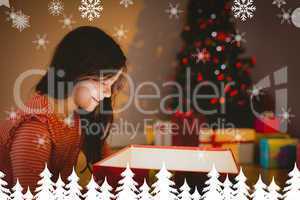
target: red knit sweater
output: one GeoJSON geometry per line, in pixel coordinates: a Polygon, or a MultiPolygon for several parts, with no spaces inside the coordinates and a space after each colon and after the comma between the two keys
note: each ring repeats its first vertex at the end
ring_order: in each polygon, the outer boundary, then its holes
{"type": "Polygon", "coordinates": [[[5,180],[8,182],[10,187],[15,184],[17,177],[25,189],[29,186],[33,192],[40,177],[39,176],[45,166],[47,162],[49,170],[53,173],[53,180],[57,179],[59,172],[65,182],[67,177],[72,172],[72,168],[76,164],[78,155],[80,151],[84,134],[81,134],[78,114],[74,114],[74,122],[73,126],[69,126],[60,119],[52,112],[53,110],[48,101],[46,96],[35,94],[26,104],[28,109],[17,112],[17,118],[12,119],[8,119],[0,125],[0,170],[6,174],[5,180]]]}

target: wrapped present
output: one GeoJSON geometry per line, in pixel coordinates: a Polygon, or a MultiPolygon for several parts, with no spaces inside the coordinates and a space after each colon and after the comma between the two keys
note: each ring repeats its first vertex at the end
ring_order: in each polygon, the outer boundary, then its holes
{"type": "Polygon", "coordinates": [[[200,143],[215,143],[217,146],[219,142],[220,143],[240,142],[254,142],[256,138],[256,132],[254,129],[246,128],[229,128],[227,129],[215,129],[217,130],[209,129],[202,129],[200,130],[199,139],[200,143]]]}
{"type": "Polygon", "coordinates": [[[270,134],[275,133],[280,131],[280,119],[276,117],[274,113],[272,112],[265,112],[259,117],[255,119],[254,126],[257,132],[260,132],[266,134],[270,134]]]}
{"type": "Polygon", "coordinates": [[[257,132],[256,134],[255,147],[255,163],[259,164],[260,162],[260,141],[263,139],[272,139],[276,138],[281,139],[279,138],[284,139],[288,139],[291,137],[288,135],[290,134],[277,132],[269,134],[261,133],[257,132]]]}
{"type": "Polygon", "coordinates": [[[240,128],[242,129],[219,129],[215,130],[209,129],[205,129],[201,130],[199,137],[199,147],[214,147],[227,148],[231,149],[238,163],[243,164],[254,164],[255,143],[254,142],[256,137],[256,133],[254,129],[240,128]]]}
{"type": "Polygon", "coordinates": [[[172,126],[173,126],[172,122],[168,121],[157,121],[150,125],[149,124],[145,126],[145,132],[147,144],[151,145],[166,146],[171,146],[172,144],[172,126]]]}
{"type": "Polygon", "coordinates": [[[267,169],[272,168],[287,169],[291,169],[294,165],[296,161],[296,146],[299,140],[295,139],[289,139],[287,138],[283,139],[277,138],[273,138],[275,139],[264,139],[260,140],[260,166],[267,169]]]}
{"type": "Polygon", "coordinates": [[[181,147],[171,146],[167,147],[136,145],[132,145],[121,150],[101,161],[93,165],[93,174],[96,180],[100,182],[106,177],[107,177],[111,185],[115,187],[121,178],[121,174],[125,169],[128,163],[132,171],[137,175],[133,178],[141,185],[145,177],[149,182],[149,176],[154,174],[153,170],[160,170],[164,162],[167,169],[174,174],[180,172],[205,173],[205,175],[209,172],[214,164],[219,173],[224,174],[237,174],[239,168],[235,161],[232,153],[229,149],[211,148],[187,147],[181,147]]]}

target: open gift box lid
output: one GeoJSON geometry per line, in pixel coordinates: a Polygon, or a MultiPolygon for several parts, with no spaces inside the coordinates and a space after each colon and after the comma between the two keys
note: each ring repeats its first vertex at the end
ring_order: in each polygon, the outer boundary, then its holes
{"type": "Polygon", "coordinates": [[[93,169],[96,173],[105,168],[120,168],[125,169],[128,163],[132,171],[150,170],[160,170],[164,162],[168,171],[178,171],[191,172],[208,173],[214,164],[219,173],[230,174],[237,174],[239,170],[238,166],[230,149],[213,148],[193,147],[164,146],[131,145],[100,161],[93,165],[93,169]]]}

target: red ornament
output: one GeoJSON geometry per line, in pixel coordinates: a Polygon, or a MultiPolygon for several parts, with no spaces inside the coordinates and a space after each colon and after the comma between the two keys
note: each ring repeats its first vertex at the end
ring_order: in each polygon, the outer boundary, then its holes
{"type": "Polygon", "coordinates": [[[183,58],[182,61],[183,64],[186,65],[190,62],[189,61],[188,58],[183,58]]]}
{"type": "Polygon", "coordinates": [[[238,94],[238,90],[234,90],[230,92],[230,96],[232,97],[237,95],[238,94]]]}
{"type": "Polygon", "coordinates": [[[202,81],[203,79],[203,77],[201,73],[198,73],[197,79],[198,81],[202,81]]]}
{"type": "Polygon", "coordinates": [[[231,90],[231,86],[230,85],[226,85],[226,86],[224,90],[225,93],[229,92],[231,90]]]}
{"type": "Polygon", "coordinates": [[[218,80],[220,81],[224,80],[224,74],[219,74],[217,77],[218,80]]]}
{"type": "Polygon", "coordinates": [[[216,104],[218,100],[217,98],[212,98],[210,101],[211,104],[216,104]]]}
{"type": "Polygon", "coordinates": [[[242,63],[241,62],[237,62],[236,64],[236,68],[240,69],[242,67],[242,63]]]}
{"type": "Polygon", "coordinates": [[[219,32],[217,35],[217,39],[221,41],[225,41],[227,37],[227,35],[223,32],[219,32]]]}

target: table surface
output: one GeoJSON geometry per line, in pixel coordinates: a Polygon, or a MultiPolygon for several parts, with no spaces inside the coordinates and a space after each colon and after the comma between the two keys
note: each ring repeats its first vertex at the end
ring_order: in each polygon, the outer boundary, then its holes
{"type": "Polygon", "coordinates": [[[242,165],[244,173],[248,179],[248,181],[247,183],[251,186],[252,186],[256,183],[260,173],[265,184],[269,185],[272,180],[273,176],[275,178],[275,182],[281,187],[283,188],[288,177],[289,170],[279,169],[263,169],[258,165],[242,165]]]}

